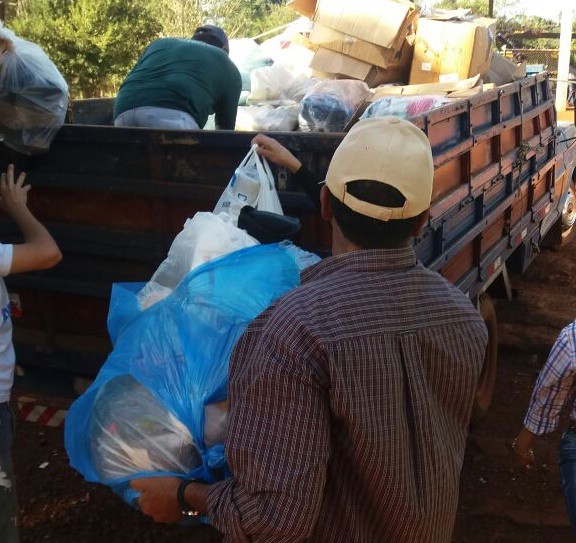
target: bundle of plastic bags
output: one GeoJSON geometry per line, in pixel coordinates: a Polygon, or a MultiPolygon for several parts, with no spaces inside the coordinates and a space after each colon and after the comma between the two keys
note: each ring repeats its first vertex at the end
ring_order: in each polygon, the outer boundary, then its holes
{"type": "MultiPolygon", "coordinates": [[[[213,482],[229,475],[224,452],[228,413],[227,390],[229,360],[235,344],[250,322],[278,298],[299,284],[301,270],[319,261],[318,257],[287,242],[263,245],[236,226],[229,212],[236,213],[238,205],[229,205],[220,213],[197,213],[175,239],[167,257],[148,283],[113,284],[107,327],[114,348],[92,384],[72,405],[68,413],[65,430],[65,444],[71,465],[89,481],[108,485],[134,506],[138,495],[129,485],[131,479],[148,476],[169,475],[213,482]]],[[[278,199],[270,173],[261,172],[252,149],[234,175],[261,175],[267,194],[255,193],[256,203],[269,210],[275,207],[278,199]]]]}
{"type": "Polygon", "coordinates": [[[3,27],[0,21],[0,140],[19,152],[33,154],[46,151],[60,128],[64,122],[68,103],[68,86],[56,67],[39,46],[19,38],[11,31],[3,27]]]}
{"type": "Polygon", "coordinates": [[[115,284],[110,305],[109,330],[114,348],[93,384],[69,409],[65,431],[65,442],[71,465],[89,481],[102,483],[112,487],[130,504],[135,497],[129,486],[129,480],[142,476],[165,475],[197,477],[206,482],[212,482],[228,475],[224,451],[228,364],[233,347],[248,324],[277,298],[299,284],[299,267],[317,261],[289,244],[272,244],[249,247],[204,264],[189,274],[168,297],[145,310],[140,309],[137,298],[141,284],[115,284]]]}
{"type": "Polygon", "coordinates": [[[342,132],[363,100],[370,95],[370,90],[366,83],[358,80],[326,80],[318,83],[309,91],[300,103],[299,126],[302,131],[329,132],[342,132]]]}

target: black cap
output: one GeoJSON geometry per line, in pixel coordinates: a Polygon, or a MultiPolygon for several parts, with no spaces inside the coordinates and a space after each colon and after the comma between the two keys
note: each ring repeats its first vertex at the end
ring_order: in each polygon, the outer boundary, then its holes
{"type": "Polygon", "coordinates": [[[199,41],[228,50],[229,44],[228,37],[222,28],[212,25],[204,25],[197,28],[193,34],[192,39],[199,41]]]}

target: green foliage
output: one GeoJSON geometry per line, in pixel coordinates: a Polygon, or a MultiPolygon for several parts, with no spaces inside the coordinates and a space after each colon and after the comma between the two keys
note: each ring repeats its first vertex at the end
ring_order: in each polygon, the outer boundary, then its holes
{"type": "Polygon", "coordinates": [[[225,29],[230,37],[252,37],[297,19],[298,14],[277,0],[19,0],[9,24],[18,35],[42,46],[60,70],[69,84],[72,97],[95,97],[114,93],[145,47],[156,38],[163,36],[190,37],[197,26],[208,23],[220,25],[225,29]]]}
{"type": "Polygon", "coordinates": [[[63,74],[69,85],[72,97],[96,96],[114,91],[137,58],[142,49],[160,33],[161,26],[151,15],[151,0],[28,0],[25,11],[11,22],[11,26],[18,35],[42,46],[63,74]]]}

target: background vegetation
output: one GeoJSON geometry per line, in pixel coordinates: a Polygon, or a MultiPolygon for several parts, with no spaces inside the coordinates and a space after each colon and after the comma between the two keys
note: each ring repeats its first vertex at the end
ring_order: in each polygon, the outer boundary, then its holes
{"type": "MultiPolygon", "coordinates": [[[[252,37],[296,19],[297,13],[284,5],[286,0],[0,0],[0,18],[20,36],[42,46],[58,67],[68,82],[72,98],[113,95],[143,49],[152,41],[163,36],[176,36],[189,37],[199,24],[210,23],[221,25],[231,37],[252,37]]],[[[550,13],[551,21],[535,17],[518,16],[513,18],[498,17],[498,29],[505,34],[527,29],[558,31],[557,14],[550,13]]],[[[475,14],[488,15],[488,0],[440,0],[435,6],[450,8],[470,7],[475,14]]],[[[524,47],[557,48],[557,40],[525,40],[520,44],[524,47]]],[[[506,7],[514,5],[514,0],[494,0],[495,13],[502,12],[506,7]]],[[[417,0],[422,5],[430,4],[429,0],[417,0]]]]}

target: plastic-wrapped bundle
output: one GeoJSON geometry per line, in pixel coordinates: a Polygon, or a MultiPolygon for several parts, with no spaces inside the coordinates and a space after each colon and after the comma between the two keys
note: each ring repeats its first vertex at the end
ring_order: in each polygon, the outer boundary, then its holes
{"type": "Polygon", "coordinates": [[[274,107],[270,105],[254,106],[240,106],[238,109],[235,129],[247,131],[294,131],[298,125],[299,106],[296,104],[274,107]]]}
{"type": "Polygon", "coordinates": [[[28,154],[34,154],[47,150],[56,134],[64,122],[67,108],[68,92],[67,84],[53,63],[39,46],[15,36],[13,32],[3,27],[0,22],[0,139],[17,151],[28,154]]]}
{"type": "Polygon", "coordinates": [[[133,478],[149,475],[173,475],[183,477],[197,477],[210,483],[228,474],[223,447],[225,431],[228,366],[232,349],[249,322],[280,296],[298,285],[300,269],[319,260],[289,244],[273,244],[250,247],[204,264],[186,276],[170,296],[146,310],[140,310],[136,296],[143,284],[117,284],[113,287],[109,318],[109,330],[114,348],[92,385],[69,409],[65,431],[65,443],[71,465],[89,481],[109,485],[131,504],[135,496],[128,483],[133,478]]]}
{"type": "Polygon", "coordinates": [[[448,103],[450,100],[444,96],[438,95],[417,95],[413,96],[392,96],[380,98],[371,103],[362,114],[361,119],[367,118],[393,116],[399,117],[403,119],[408,119],[427,112],[448,103]]]}
{"type": "Polygon", "coordinates": [[[217,215],[207,212],[197,212],[192,219],[187,219],[182,230],[175,238],[170,248],[166,259],[162,262],[146,285],[138,294],[138,300],[141,308],[146,309],[169,295],[189,272],[209,261],[234,251],[259,244],[258,242],[244,231],[233,225],[231,217],[224,213],[217,215]]]}
{"type": "Polygon", "coordinates": [[[94,468],[101,481],[108,482],[127,477],[136,472],[170,471],[184,473],[190,469],[198,467],[202,463],[200,454],[190,432],[169,410],[165,408],[153,394],[130,375],[122,375],[107,382],[98,392],[95,399],[90,424],[90,433],[92,437],[90,451],[94,464],[94,468]]]}
{"type": "Polygon", "coordinates": [[[272,65],[254,69],[250,72],[251,82],[251,91],[247,99],[247,103],[251,105],[269,102],[273,105],[285,105],[285,101],[300,102],[307,92],[315,85],[316,81],[294,67],[276,63],[272,65]]]}
{"type": "Polygon", "coordinates": [[[370,91],[366,83],[356,80],[330,80],[317,83],[303,99],[300,105],[299,126],[302,131],[331,132],[342,132],[361,102],[369,95],[370,91]]]}

